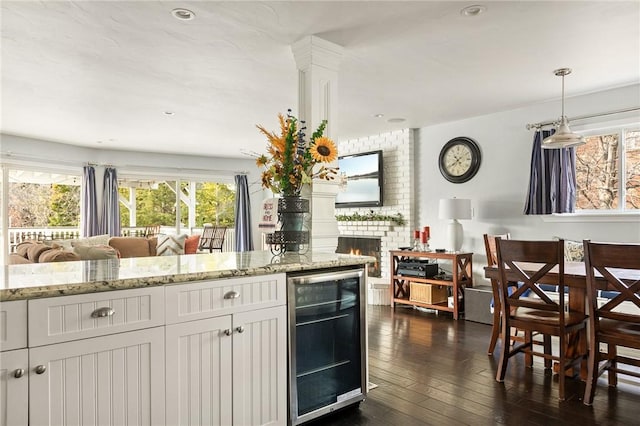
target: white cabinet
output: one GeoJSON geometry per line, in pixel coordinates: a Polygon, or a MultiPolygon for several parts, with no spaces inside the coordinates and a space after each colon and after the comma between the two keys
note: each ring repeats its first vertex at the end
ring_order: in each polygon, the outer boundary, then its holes
{"type": "Polygon", "coordinates": [[[285,425],[287,420],[286,377],[287,344],[285,276],[282,274],[205,282],[167,287],[167,322],[180,322],[166,326],[167,367],[166,374],[167,385],[166,420],[168,425],[285,425]]]}
{"type": "Polygon", "coordinates": [[[27,337],[27,301],[22,301],[0,302],[0,351],[0,399],[0,426],[19,426],[28,424],[28,407],[26,402],[28,398],[28,362],[27,337]]]}
{"type": "Polygon", "coordinates": [[[287,351],[286,306],[282,306],[233,315],[233,413],[233,425],[285,425],[287,418],[287,351]],[[241,327],[245,330],[241,334],[237,329],[241,327]]]}
{"type": "Polygon", "coordinates": [[[28,349],[20,349],[16,350],[0,352],[0,426],[19,426],[28,424],[28,406],[26,402],[28,397],[28,349]]]}
{"type": "Polygon", "coordinates": [[[164,425],[164,372],[165,368],[164,321],[164,288],[156,287],[36,299],[30,300],[28,306],[29,340],[29,388],[28,397],[29,423],[33,425],[164,425]]]}
{"type": "Polygon", "coordinates": [[[38,347],[29,350],[29,407],[30,425],[96,425],[100,424],[123,425],[164,425],[164,327],[148,329],[38,347]]]}

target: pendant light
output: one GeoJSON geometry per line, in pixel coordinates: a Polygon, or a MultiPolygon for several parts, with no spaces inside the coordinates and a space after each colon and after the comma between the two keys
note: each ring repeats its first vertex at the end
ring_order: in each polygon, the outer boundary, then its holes
{"type": "Polygon", "coordinates": [[[542,142],[542,149],[555,149],[571,147],[581,145],[587,143],[584,137],[571,131],[569,127],[569,122],[564,112],[564,77],[573,71],[569,68],[562,68],[554,70],[554,75],[562,77],[562,114],[554,134],[546,138],[542,142]]]}

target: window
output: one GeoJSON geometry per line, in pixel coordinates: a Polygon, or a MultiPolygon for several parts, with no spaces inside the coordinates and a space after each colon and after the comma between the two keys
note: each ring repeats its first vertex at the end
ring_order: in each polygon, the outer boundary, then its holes
{"type": "Polygon", "coordinates": [[[234,227],[235,213],[235,186],[231,184],[207,181],[187,180],[173,180],[146,176],[142,177],[126,177],[118,179],[121,207],[121,223],[123,228],[130,228],[129,232],[134,233],[147,226],[159,225],[163,228],[175,228],[179,217],[180,227],[186,229],[195,227],[200,228],[206,223],[230,227],[234,227]],[[179,181],[180,191],[175,190],[179,181]],[[177,204],[180,208],[176,209],[177,204]]]}
{"type": "Polygon", "coordinates": [[[80,190],[81,176],[65,170],[53,171],[40,168],[10,168],[8,170],[8,189],[7,200],[8,236],[10,249],[22,241],[28,239],[51,239],[70,238],[79,236],[80,211],[80,190]]]}
{"type": "Polygon", "coordinates": [[[587,143],[576,148],[576,177],[577,185],[576,210],[589,211],[640,211],[640,124],[629,127],[608,129],[585,134],[587,143]]]}

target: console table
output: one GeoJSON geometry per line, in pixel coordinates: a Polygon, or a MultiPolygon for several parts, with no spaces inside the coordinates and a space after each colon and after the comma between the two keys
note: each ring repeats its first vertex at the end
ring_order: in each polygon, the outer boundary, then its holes
{"type": "Polygon", "coordinates": [[[391,306],[395,308],[395,304],[405,304],[423,307],[436,310],[452,312],[454,319],[459,319],[464,310],[462,302],[465,287],[472,287],[472,253],[444,253],[398,250],[390,250],[392,272],[390,286],[391,306]],[[447,260],[451,262],[451,276],[438,279],[437,277],[425,278],[398,274],[398,262],[409,259],[447,260]],[[453,300],[453,307],[448,307],[448,301],[431,303],[411,299],[410,294],[411,282],[418,284],[427,284],[435,286],[446,286],[452,288],[453,300]]]}

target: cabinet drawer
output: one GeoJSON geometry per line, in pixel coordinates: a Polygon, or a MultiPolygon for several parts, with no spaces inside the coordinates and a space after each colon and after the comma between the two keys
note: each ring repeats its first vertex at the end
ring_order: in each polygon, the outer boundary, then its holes
{"type": "Polygon", "coordinates": [[[273,274],[271,275],[255,276],[180,284],[166,286],[166,318],[167,324],[177,323],[263,308],[282,305],[286,305],[286,274],[273,274]]]}
{"type": "Polygon", "coordinates": [[[4,351],[27,347],[27,300],[0,302],[0,350],[4,351]]]}
{"type": "Polygon", "coordinates": [[[36,346],[129,331],[156,326],[164,325],[164,289],[160,287],[146,288],[105,292],[68,296],[30,300],[28,304],[29,330],[29,347],[36,346]]]}

